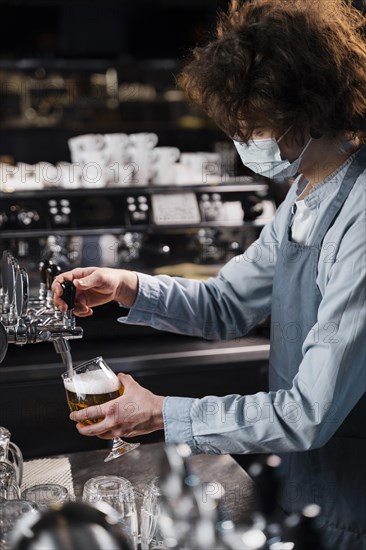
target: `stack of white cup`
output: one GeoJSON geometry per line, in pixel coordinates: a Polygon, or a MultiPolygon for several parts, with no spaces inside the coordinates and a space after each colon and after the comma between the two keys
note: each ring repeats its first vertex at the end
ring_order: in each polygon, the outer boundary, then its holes
{"type": "Polygon", "coordinates": [[[204,185],[221,183],[221,158],[218,153],[196,152],[181,153],[177,147],[157,146],[158,136],[151,132],[129,133],[86,134],[73,137],[68,140],[72,163],[63,161],[54,165],[44,161],[33,165],[20,162],[15,166],[0,163],[0,177],[1,189],[5,191],[14,191],[26,189],[33,190],[52,187],[61,187],[70,189],[126,186],[167,185],[204,185]]]}

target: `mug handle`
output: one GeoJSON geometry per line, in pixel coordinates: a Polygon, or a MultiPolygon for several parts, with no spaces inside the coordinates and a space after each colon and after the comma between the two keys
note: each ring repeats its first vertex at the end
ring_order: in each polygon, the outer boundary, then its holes
{"type": "Polygon", "coordinates": [[[149,136],[150,147],[153,148],[157,145],[158,141],[158,135],[153,133],[150,133],[149,136]]]}
{"type": "Polygon", "coordinates": [[[180,156],[180,149],[178,148],[173,148],[172,153],[172,161],[174,162],[178,161],[178,160],[180,156]]]}
{"type": "Polygon", "coordinates": [[[4,487],[0,488],[0,497],[4,498],[6,500],[4,501],[13,500],[20,500],[21,498],[21,491],[19,486],[15,481],[11,481],[11,482],[5,489],[4,487]],[[8,498],[12,492],[13,493],[12,498],[8,498]]]}
{"type": "Polygon", "coordinates": [[[13,461],[16,467],[18,482],[19,487],[20,487],[22,482],[23,476],[23,457],[20,449],[14,442],[10,441],[9,446],[9,450],[11,450],[13,461]]]}

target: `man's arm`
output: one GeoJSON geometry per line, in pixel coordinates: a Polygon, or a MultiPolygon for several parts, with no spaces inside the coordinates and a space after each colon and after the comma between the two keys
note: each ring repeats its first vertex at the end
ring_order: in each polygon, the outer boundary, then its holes
{"type": "Polygon", "coordinates": [[[309,333],[303,345],[303,359],[291,389],[268,393],[262,392],[252,395],[231,395],[224,397],[208,396],[202,399],[191,399],[168,397],[164,400],[163,414],[166,442],[187,442],[195,452],[233,453],[301,451],[320,447],[328,441],[363,395],[366,388],[366,306],[365,302],[366,290],[365,280],[366,266],[365,241],[365,220],[352,227],[345,236],[341,244],[336,262],[330,269],[328,283],[318,311],[318,321],[309,333]]]}
{"type": "Polygon", "coordinates": [[[280,206],[274,219],[264,227],[259,238],[244,253],[228,262],[221,270],[218,276],[207,281],[200,281],[168,276],[151,276],[138,273],[139,285],[137,297],[127,317],[122,317],[118,320],[126,324],[148,325],[161,330],[213,339],[231,339],[242,336],[269,315],[271,303],[272,283],[278,248],[283,234],[287,216],[289,199],[280,206]]]}

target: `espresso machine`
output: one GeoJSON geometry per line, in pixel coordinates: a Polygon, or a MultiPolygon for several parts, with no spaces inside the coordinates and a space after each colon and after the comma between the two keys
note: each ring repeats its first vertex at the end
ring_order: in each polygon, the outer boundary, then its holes
{"type": "MultiPolygon", "coordinates": [[[[221,395],[237,392],[242,380],[248,394],[266,389],[269,348],[268,328],[265,324],[252,334],[226,342],[216,342],[159,331],[146,327],[121,324],[116,320],[128,312],[115,302],[96,308],[92,317],[75,319],[72,313],[72,294],[67,315],[54,310],[51,286],[55,274],[82,266],[101,266],[123,268],[147,273],[206,279],[217,274],[224,263],[246,250],[275,212],[275,204],[268,182],[247,176],[228,178],[218,185],[157,185],[67,189],[63,188],[45,188],[39,191],[0,192],[0,214],[2,267],[2,282],[0,338],[3,360],[0,366],[0,425],[7,425],[27,457],[98,448],[107,444],[97,438],[82,438],[68,419],[68,412],[60,376],[71,362],[70,345],[74,364],[101,355],[115,372],[129,372],[141,384],[158,394],[200,397],[209,394],[221,395]],[[39,438],[30,435],[29,424],[36,428],[39,438]]],[[[142,438],[148,442],[163,435],[152,434],[142,438]]]]}

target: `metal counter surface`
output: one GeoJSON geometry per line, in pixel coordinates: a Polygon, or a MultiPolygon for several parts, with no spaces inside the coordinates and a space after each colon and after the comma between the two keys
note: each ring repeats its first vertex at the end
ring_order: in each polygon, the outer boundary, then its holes
{"type": "MultiPolygon", "coordinates": [[[[202,498],[206,499],[208,495],[222,497],[221,502],[230,519],[237,523],[248,521],[255,504],[254,491],[254,484],[249,476],[230,455],[197,455],[189,457],[188,464],[199,477],[202,483],[202,498]]],[[[137,502],[146,483],[151,479],[159,474],[159,467],[163,454],[164,445],[160,442],[150,444],[144,444],[134,451],[118,459],[105,464],[104,459],[108,452],[107,449],[67,454],[62,456],[67,456],[70,461],[76,499],[81,497],[84,484],[89,478],[101,475],[118,475],[129,479],[137,491],[137,502]]]]}

